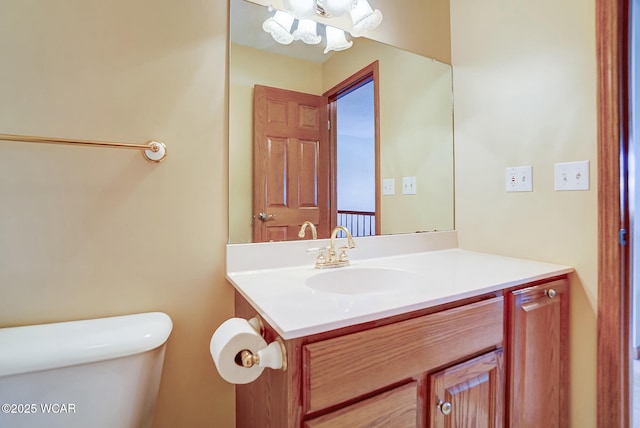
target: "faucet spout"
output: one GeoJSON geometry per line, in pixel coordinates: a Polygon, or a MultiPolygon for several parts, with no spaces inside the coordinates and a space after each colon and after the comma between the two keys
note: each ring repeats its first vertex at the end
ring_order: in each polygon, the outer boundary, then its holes
{"type": "Polygon", "coordinates": [[[336,226],[332,232],[331,237],[331,248],[334,249],[335,247],[334,242],[339,232],[342,231],[344,232],[347,238],[347,244],[349,249],[351,249],[355,248],[355,243],[351,234],[347,228],[343,226],[336,226]]]}
{"type": "Polygon", "coordinates": [[[298,233],[298,237],[303,238],[305,237],[306,229],[308,225],[311,229],[312,233],[312,237],[314,240],[317,239],[317,231],[315,226],[312,222],[308,221],[304,221],[299,232],[298,233]]]}

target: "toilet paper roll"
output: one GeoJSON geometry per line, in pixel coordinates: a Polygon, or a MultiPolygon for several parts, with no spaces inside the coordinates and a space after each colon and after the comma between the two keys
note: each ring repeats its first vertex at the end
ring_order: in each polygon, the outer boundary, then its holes
{"type": "Polygon", "coordinates": [[[243,350],[249,350],[255,355],[258,351],[268,346],[265,340],[254,330],[247,320],[240,318],[231,318],[222,323],[214,333],[211,339],[210,346],[210,351],[217,369],[222,378],[230,383],[237,384],[245,384],[253,381],[258,378],[265,368],[257,365],[249,368],[243,367],[236,362],[236,356],[243,350]]]}

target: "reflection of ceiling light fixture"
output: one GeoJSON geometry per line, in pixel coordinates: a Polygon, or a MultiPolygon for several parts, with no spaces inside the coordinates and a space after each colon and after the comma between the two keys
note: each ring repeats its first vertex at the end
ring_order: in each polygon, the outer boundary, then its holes
{"type": "Polygon", "coordinates": [[[322,15],[330,17],[333,16],[340,16],[352,10],[356,6],[357,0],[318,0],[316,1],[318,9],[322,11],[322,15]]]}
{"type": "MultiPolygon", "coordinates": [[[[290,44],[294,40],[300,40],[308,44],[319,44],[322,37],[318,33],[319,23],[312,19],[317,16],[327,19],[336,18],[348,14],[352,24],[348,30],[353,37],[359,37],[378,26],[382,20],[382,14],[378,9],[374,10],[369,4],[367,0],[283,0],[286,11],[276,10],[273,16],[263,23],[263,29],[271,34],[275,41],[282,44],[290,44]]],[[[329,25],[324,25],[327,42],[324,52],[344,50],[352,46],[353,42],[347,41],[345,31],[329,25]]]]}
{"type": "Polygon", "coordinates": [[[299,19],[297,29],[293,32],[294,40],[301,40],[307,44],[319,44],[321,40],[321,36],[317,34],[317,22],[309,19],[299,19]]]}
{"type": "Polygon", "coordinates": [[[284,6],[286,10],[299,19],[309,18],[313,17],[316,13],[317,8],[315,0],[284,0],[284,6]]]}
{"type": "Polygon", "coordinates": [[[347,41],[345,35],[344,31],[334,27],[326,26],[326,31],[327,43],[326,47],[324,51],[325,54],[332,50],[337,51],[345,50],[351,47],[353,43],[352,41],[347,41]]]}
{"type": "Polygon", "coordinates": [[[291,29],[295,19],[289,13],[281,11],[276,11],[273,17],[267,19],[263,24],[264,31],[269,32],[275,41],[281,44],[289,44],[294,40],[294,36],[291,33],[291,29]]]}
{"type": "Polygon", "coordinates": [[[358,1],[356,7],[349,11],[352,20],[353,26],[350,32],[353,37],[360,37],[366,32],[376,28],[382,21],[382,13],[377,8],[375,12],[366,0],[358,1]]]}

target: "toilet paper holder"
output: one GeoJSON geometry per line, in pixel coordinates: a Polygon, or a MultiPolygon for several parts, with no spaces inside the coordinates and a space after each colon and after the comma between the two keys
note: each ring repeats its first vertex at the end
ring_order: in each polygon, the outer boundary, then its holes
{"type": "MultiPolygon", "coordinates": [[[[282,339],[278,336],[274,341],[268,344],[267,347],[260,350],[255,353],[247,349],[239,351],[236,355],[235,360],[236,364],[249,369],[255,365],[277,369],[286,370],[287,366],[286,348],[282,339]]],[[[264,338],[265,334],[264,324],[261,318],[257,315],[247,321],[258,334],[264,338]]]]}

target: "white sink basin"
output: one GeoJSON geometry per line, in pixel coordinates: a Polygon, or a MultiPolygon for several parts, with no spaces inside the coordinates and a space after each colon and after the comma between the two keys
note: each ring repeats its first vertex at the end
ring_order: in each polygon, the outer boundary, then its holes
{"type": "Polygon", "coordinates": [[[424,277],[414,272],[397,269],[372,267],[370,268],[345,267],[334,270],[322,272],[308,278],[305,282],[306,286],[319,291],[338,294],[370,294],[393,293],[407,291],[424,285],[424,277]]]}

